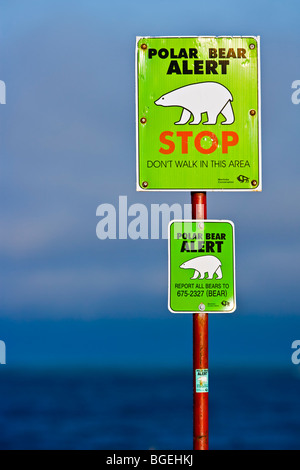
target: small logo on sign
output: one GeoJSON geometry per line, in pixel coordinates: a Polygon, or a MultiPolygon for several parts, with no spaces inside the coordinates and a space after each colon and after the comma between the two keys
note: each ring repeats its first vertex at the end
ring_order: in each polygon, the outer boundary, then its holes
{"type": "Polygon", "coordinates": [[[249,177],[243,176],[245,175],[239,175],[237,178],[238,181],[242,183],[247,182],[249,182],[249,177]]]}
{"type": "Polygon", "coordinates": [[[229,302],[225,300],[221,302],[222,306],[229,306],[230,304],[230,302],[229,302]]]}

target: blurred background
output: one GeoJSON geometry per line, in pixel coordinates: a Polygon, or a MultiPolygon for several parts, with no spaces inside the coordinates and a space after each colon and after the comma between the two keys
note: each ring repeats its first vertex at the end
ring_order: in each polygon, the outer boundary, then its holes
{"type": "Polygon", "coordinates": [[[99,240],[96,235],[96,208],[107,202],[118,208],[119,195],[127,195],[128,204],[143,203],[150,209],[151,203],[190,203],[189,193],[136,193],[135,188],[135,36],[140,35],[261,35],[263,192],[259,193],[208,193],[208,218],[234,220],[236,230],[237,311],[235,315],[210,315],[210,440],[212,449],[300,449],[300,366],[292,363],[292,341],[300,340],[299,241],[300,229],[299,206],[299,136],[300,106],[292,103],[292,81],[300,80],[299,61],[299,2],[274,0],[245,2],[154,0],[150,3],[89,0],[2,0],[0,10],[0,78],[7,86],[7,105],[0,105],[0,208],[1,212],[0,253],[0,339],[6,343],[7,365],[0,365],[0,449],[192,449],[192,318],[188,315],[172,315],[167,308],[167,240],[99,240]]]}

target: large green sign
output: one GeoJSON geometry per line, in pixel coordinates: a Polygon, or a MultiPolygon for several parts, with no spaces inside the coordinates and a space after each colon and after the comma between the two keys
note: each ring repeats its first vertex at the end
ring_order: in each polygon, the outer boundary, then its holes
{"type": "Polygon", "coordinates": [[[137,74],[136,99],[137,131],[137,190],[235,190],[242,191],[261,190],[260,131],[259,37],[137,37],[136,64],[137,74]]]}
{"type": "Polygon", "coordinates": [[[169,225],[169,310],[176,313],[223,312],[232,312],[236,309],[235,290],[234,236],[234,224],[230,221],[218,221],[208,220],[182,221],[172,221],[169,225]]]}

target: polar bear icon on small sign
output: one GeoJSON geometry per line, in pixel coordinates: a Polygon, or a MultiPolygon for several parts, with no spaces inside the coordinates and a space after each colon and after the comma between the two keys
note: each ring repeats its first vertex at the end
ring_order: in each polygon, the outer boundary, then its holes
{"type": "Polygon", "coordinates": [[[227,119],[220,124],[229,125],[234,123],[235,119],[232,106],[233,97],[229,90],[221,84],[216,82],[201,82],[187,85],[169,92],[161,96],[155,103],[157,106],[172,107],[183,107],[181,119],[173,124],[182,125],[187,124],[192,114],[193,120],[188,124],[195,125],[200,124],[202,119],[202,113],[207,113],[208,121],[203,123],[206,125],[216,125],[219,114],[221,114],[227,119]]]}
{"type": "Polygon", "coordinates": [[[213,279],[215,272],[217,276],[216,279],[222,279],[223,276],[221,268],[221,261],[217,257],[209,255],[201,256],[189,260],[180,265],[180,268],[185,269],[194,269],[194,274],[190,279],[204,279],[207,272],[209,276],[205,279],[213,279]]]}

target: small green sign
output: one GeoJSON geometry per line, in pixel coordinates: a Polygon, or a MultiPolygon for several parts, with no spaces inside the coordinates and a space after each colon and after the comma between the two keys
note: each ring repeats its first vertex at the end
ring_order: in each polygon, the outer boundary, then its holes
{"type": "Polygon", "coordinates": [[[256,191],[261,189],[260,124],[260,94],[259,37],[138,37],[136,45],[136,74],[137,78],[136,95],[137,141],[137,190],[173,190],[180,191],[201,190],[256,191]]]}
{"type": "Polygon", "coordinates": [[[169,223],[169,311],[176,313],[197,313],[201,312],[212,313],[232,313],[236,308],[235,277],[234,244],[234,224],[230,221],[202,220],[193,221],[177,220],[169,223]]]}

